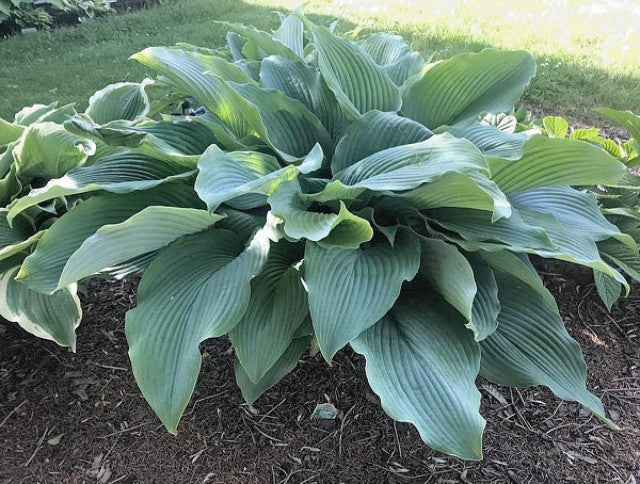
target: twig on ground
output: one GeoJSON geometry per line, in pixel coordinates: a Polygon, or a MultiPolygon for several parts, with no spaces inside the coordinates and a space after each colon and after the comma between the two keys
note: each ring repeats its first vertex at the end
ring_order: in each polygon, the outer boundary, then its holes
{"type": "Polygon", "coordinates": [[[24,400],[24,401],[14,408],[0,423],[0,429],[8,420],[23,404],[27,402],[27,400],[24,400]]]}
{"type": "Polygon", "coordinates": [[[41,447],[47,434],[50,428],[46,427],[45,430],[39,440],[34,451],[28,460],[25,462],[24,467],[28,467],[41,447]]]}

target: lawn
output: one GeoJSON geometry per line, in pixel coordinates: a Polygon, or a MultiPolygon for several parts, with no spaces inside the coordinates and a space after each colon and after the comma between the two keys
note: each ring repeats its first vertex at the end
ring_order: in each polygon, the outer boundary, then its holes
{"type": "MultiPolygon", "coordinates": [[[[488,46],[528,49],[538,59],[538,75],[528,91],[524,100],[550,114],[563,114],[584,123],[597,124],[603,122],[593,111],[595,107],[606,106],[640,112],[640,5],[630,0],[590,1],[565,0],[560,2],[547,0],[499,2],[492,0],[451,0],[445,3],[432,0],[385,1],[379,0],[322,0],[308,2],[306,12],[322,15],[327,20],[338,15],[342,20],[338,29],[393,30],[399,32],[427,57],[436,59],[467,51],[476,51],[488,46]]],[[[62,103],[77,102],[82,109],[91,93],[107,84],[124,80],[138,80],[145,76],[145,69],[126,58],[149,45],[166,45],[181,41],[210,47],[222,44],[226,29],[214,21],[227,20],[251,24],[262,29],[271,29],[278,20],[273,10],[296,8],[300,0],[255,0],[248,2],[225,0],[178,0],[169,1],[142,11],[102,18],[79,26],[12,38],[0,43],[0,117],[10,117],[24,105],[57,101],[62,103]]]]}

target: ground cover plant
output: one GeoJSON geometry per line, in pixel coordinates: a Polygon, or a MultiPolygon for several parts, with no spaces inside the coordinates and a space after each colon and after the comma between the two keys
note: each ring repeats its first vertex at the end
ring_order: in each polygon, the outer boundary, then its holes
{"type": "MultiPolygon", "coordinates": [[[[597,199],[602,212],[608,220],[634,239],[636,243],[640,242],[640,216],[638,164],[640,165],[638,138],[640,140],[640,117],[629,111],[621,111],[602,107],[598,112],[612,120],[628,134],[624,140],[603,137],[598,128],[583,128],[570,130],[568,121],[558,116],[549,116],[539,120],[527,120],[526,126],[530,129],[539,129],[548,136],[562,139],[566,138],[577,139],[599,146],[626,165],[629,170],[616,185],[604,187],[600,186],[584,187],[597,199]]],[[[622,269],[636,280],[640,279],[640,261],[634,249],[616,240],[606,240],[598,243],[599,252],[608,260],[622,269]]],[[[609,276],[598,271],[594,271],[594,279],[597,292],[609,310],[621,296],[623,292],[621,284],[609,276]]]]}
{"type": "Polygon", "coordinates": [[[0,31],[4,34],[13,32],[14,27],[45,29],[52,26],[56,17],[61,17],[67,14],[75,15],[77,21],[84,21],[95,18],[97,16],[113,12],[112,4],[117,0],[52,0],[47,3],[47,8],[33,4],[33,0],[0,0],[0,31]]]}
{"type": "Polygon", "coordinates": [[[175,432],[193,391],[201,365],[200,342],[228,333],[236,354],[236,380],[249,404],[294,368],[304,350],[320,351],[328,362],[346,344],[366,357],[368,382],[390,417],[413,423],[430,447],[467,459],[480,459],[484,421],[479,413],[480,395],[474,384],[479,375],[504,386],[546,385],[560,398],[577,401],[613,428],[599,399],[585,388],[586,368],[577,343],[567,334],[555,303],[530,262],[528,254],[578,263],[627,290],[626,265],[601,255],[599,244],[616,243],[637,256],[636,240],[604,217],[592,192],[571,187],[619,188],[627,167],[602,144],[559,133],[550,120],[540,128],[514,107],[537,70],[528,52],[488,49],[429,64],[396,34],[382,33],[347,39],[297,13],[285,16],[274,34],[230,23],[226,49],[182,45],[144,49],[133,58],[158,73],[158,81],[113,84],[95,93],[82,115],[71,106],[35,105],[1,124],[3,268],[0,314],[36,334],[73,348],[80,312],[75,290],[86,278],[142,275],[136,308],[127,313],[126,330],[132,369],[142,393],[169,431],[175,432]]]}

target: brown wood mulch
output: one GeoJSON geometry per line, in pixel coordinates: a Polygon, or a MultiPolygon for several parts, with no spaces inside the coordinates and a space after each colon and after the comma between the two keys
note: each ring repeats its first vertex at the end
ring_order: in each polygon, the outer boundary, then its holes
{"type": "Polygon", "coordinates": [[[589,369],[589,387],[603,399],[610,416],[623,430],[612,431],[576,404],[558,400],[545,388],[511,389],[478,380],[483,396],[482,412],[487,420],[483,463],[464,462],[428,449],[410,424],[395,423],[384,415],[364,376],[362,357],[343,350],[330,368],[318,357],[306,357],[292,374],[257,401],[253,410],[244,404],[234,381],[232,349],[226,339],[211,340],[202,345],[208,355],[194,396],[175,438],[167,433],[142,398],[131,375],[124,332],[124,312],[135,303],[134,283],[92,282],[83,303],[85,314],[79,333],[77,354],[32,337],[14,325],[0,326],[0,483],[243,483],[490,483],[635,483],[640,476],[640,287],[607,314],[586,274],[568,274],[552,267],[543,274],[558,300],[569,331],[581,344],[589,369]],[[339,419],[322,421],[309,419],[317,403],[330,402],[340,410],[339,419]]]}

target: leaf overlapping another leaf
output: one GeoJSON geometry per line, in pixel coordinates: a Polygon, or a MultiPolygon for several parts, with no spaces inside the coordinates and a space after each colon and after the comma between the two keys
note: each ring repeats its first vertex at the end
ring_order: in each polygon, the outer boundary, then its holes
{"type": "MultiPolygon", "coordinates": [[[[282,17],[281,26],[273,33],[231,23],[226,47],[182,45],[148,48],[132,57],[158,74],[157,81],[112,84],[93,95],[84,114],[72,106],[34,105],[21,110],[12,121],[0,122],[0,314],[36,335],[73,347],[80,315],[74,284],[90,277],[141,276],[136,307],[127,313],[125,329],[134,376],[146,399],[168,430],[174,434],[194,390],[201,367],[200,343],[228,334],[235,351],[235,376],[244,398],[250,405],[294,368],[307,347],[316,348],[329,363],[347,344],[366,357],[366,376],[389,416],[413,423],[428,446],[467,459],[481,459],[484,422],[479,413],[480,394],[473,383],[479,374],[503,385],[547,385],[558,397],[579,402],[608,424],[601,401],[586,388],[585,365],[578,347],[565,330],[556,305],[530,261],[529,254],[581,264],[593,269],[596,287],[609,307],[628,285],[622,273],[640,281],[638,179],[625,171],[637,155],[633,144],[604,140],[597,129],[572,130],[560,116],[536,121],[522,108],[513,108],[535,72],[535,62],[528,52],[489,49],[429,64],[397,34],[383,33],[347,38],[309,20],[300,9],[282,17]]],[[[631,112],[604,111],[634,134],[637,119],[631,112]]]]}

